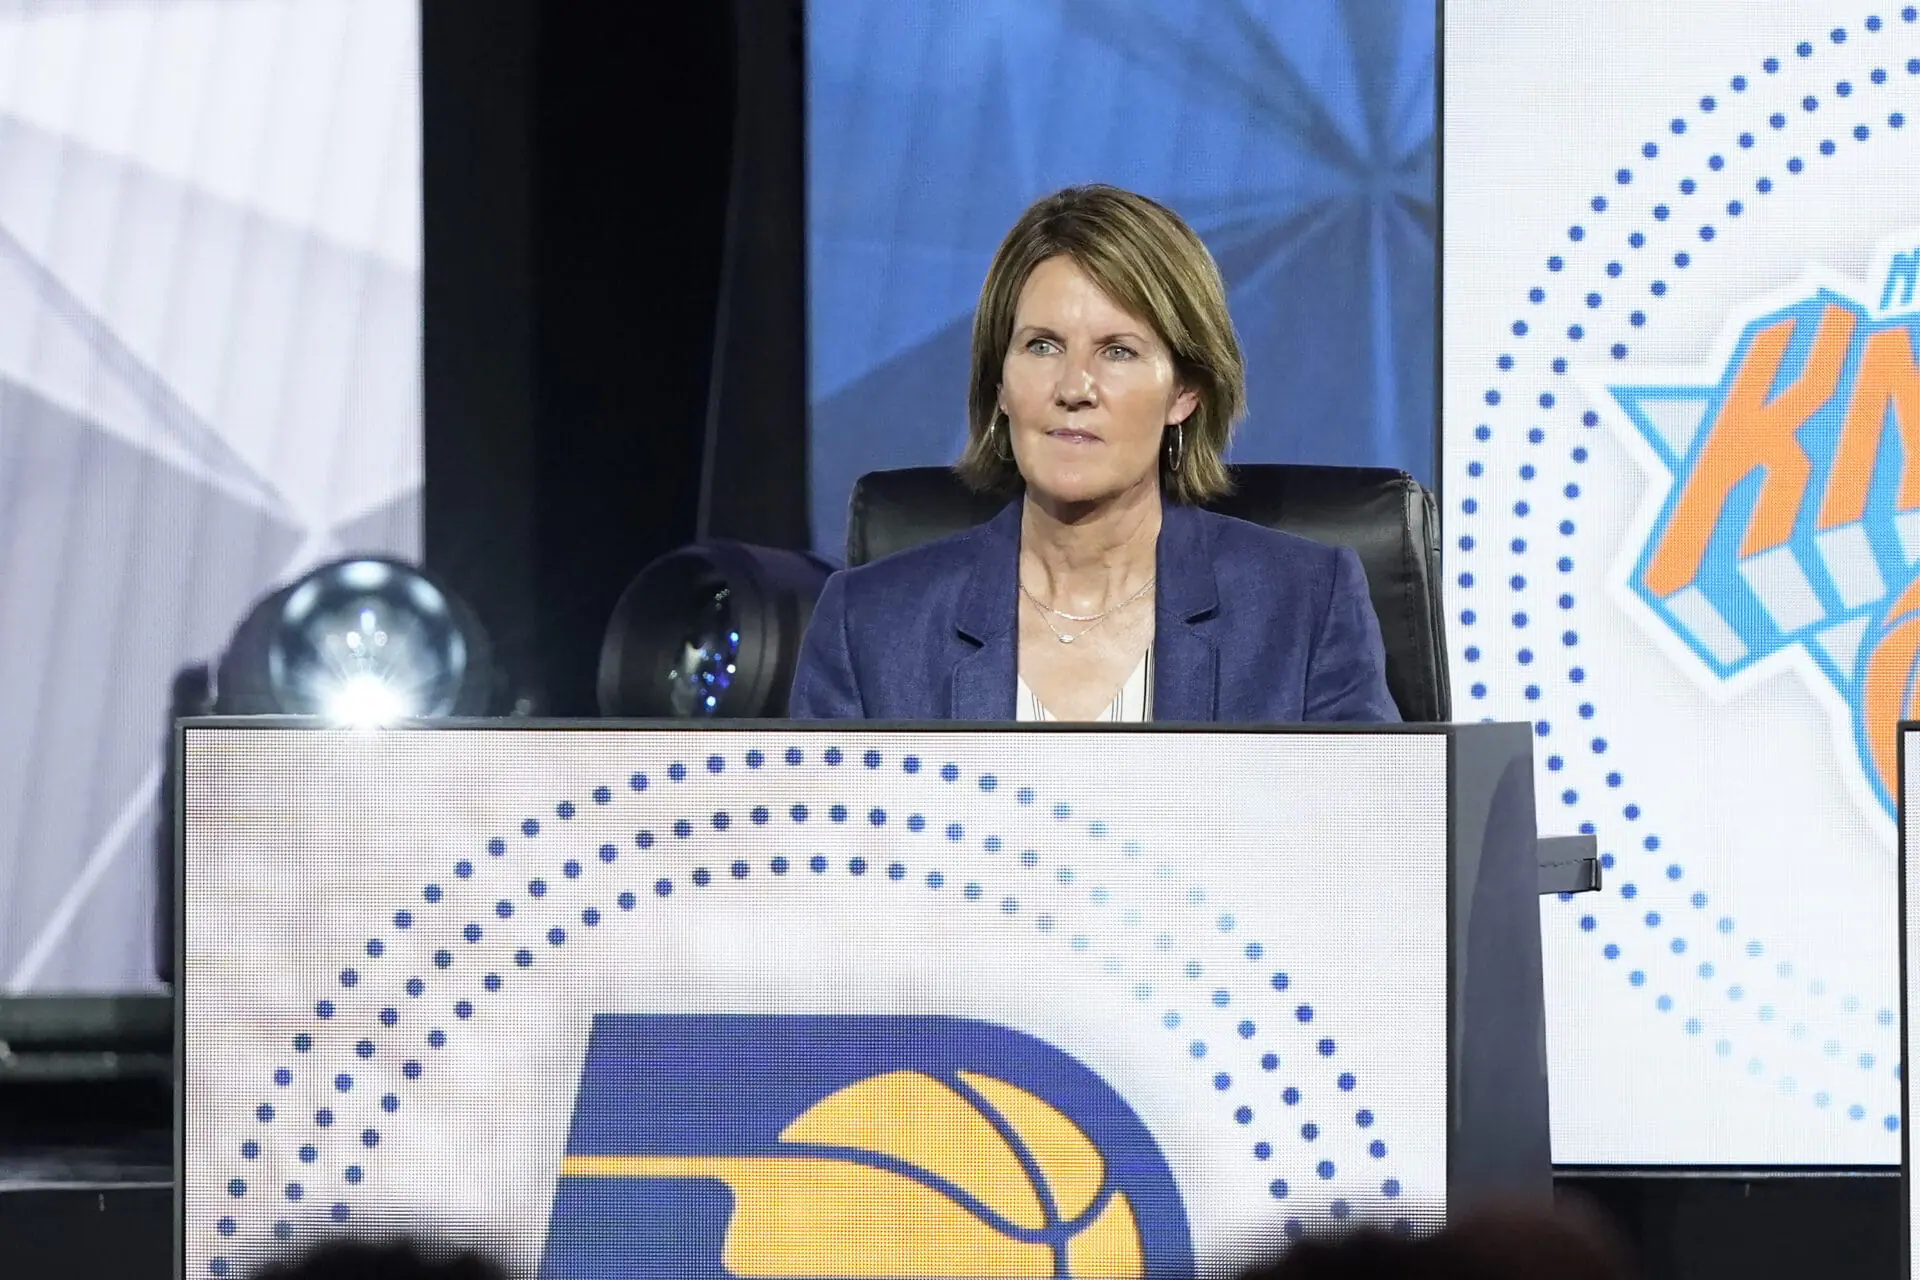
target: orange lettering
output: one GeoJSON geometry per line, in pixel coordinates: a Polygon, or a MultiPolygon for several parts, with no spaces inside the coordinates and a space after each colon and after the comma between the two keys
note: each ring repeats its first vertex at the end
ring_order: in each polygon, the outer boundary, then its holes
{"type": "Polygon", "coordinates": [[[1898,724],[1912,716],[1915,663],[1920,660],[1920,618],[1915,611],[1920,608],[1920,580],[1909,584],[1900,598],[1886,612],[1882,621],[1891,624],[1863,666],[1864,678],[1858,709],[1872,766],[1888,796],[1895,796],[1898,784],[1898,724]]]}
{"type": "Polygon", "coordinates": [[[1896,419],[1904,456],[1897,508],[1903,512],[1920,507],[1920,367],[1916,365],[1908,328],[1899,325],[1872,334],[1865,343],[1852,399],[1840,436],[1826,494],[1819,515],[1818,528],[1824,530],[1863,519],[1889,409],[1896,419]]]}
{"type": "Polygon", "coordinates": [[[1795,435],[1796,430],[1834,394],[1849,349],[1855,321],[1851,312],[1830,304],[1822,315],[1805,368],[1792,385],[1768,401],[1796,323],[1784,320],[1756,334],[1685,487],[1645,574],[1646,586],[1661,599],[1691,585],[1699,570],[1718,520],[1733,490],[1757,470],[1764,473],[1763,486],[1740,545],[1743,558],[1787,542],[1811,476],[1811,462],[1795,435]]]}

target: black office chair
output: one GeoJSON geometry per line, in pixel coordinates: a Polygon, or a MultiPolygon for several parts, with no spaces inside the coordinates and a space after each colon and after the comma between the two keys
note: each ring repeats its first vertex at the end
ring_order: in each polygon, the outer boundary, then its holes
{"type": "MultiPolygon", "coordinates": [[[[1252,464],[1232,467],[1235,492],[1211,505],[1215,510],[1275,529],[1356,549],[1363,564],[1384,639],[1388,687],[1405,721],[1440,722],[1450,719],[1450,697],[1439,572],[1439,525],[1433,497],[1407,473],[1391,469],[1252,464]]],[[[858,565],[986,521],[1004,502],[972,492],[946,467],[921,467],[869,473],[856,482],[850,504],[846,551],[847,564],[858,565]]]]}

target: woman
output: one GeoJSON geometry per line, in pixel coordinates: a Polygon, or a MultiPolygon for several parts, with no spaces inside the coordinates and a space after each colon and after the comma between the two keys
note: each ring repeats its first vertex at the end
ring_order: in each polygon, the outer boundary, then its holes
{"type": "Polygon", "coordinates": [[[996,253],[973,326],[968,445],[957,469],[972,486],[1015,496],[989,524],[830,577],[804,640],[789,704],[795,718],[1241,722],[1396,721],[1377,623],[1357,555],[1203,510],[1196,505],[1227,490],[1225,448],[1244,399],[1244,367],[1217,267],[1201,241],[1179,217],[1154,201],[1108,186],[1065,189],[1027,209],[996,253]]]}

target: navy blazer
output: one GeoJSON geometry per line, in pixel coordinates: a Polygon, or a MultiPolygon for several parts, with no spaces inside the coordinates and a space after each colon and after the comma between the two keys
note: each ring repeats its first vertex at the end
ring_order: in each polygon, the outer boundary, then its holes
{"type": "MultiPolygon", "coordinates": [[[[1351,548],[1336,548],[1191,506],[1168,503],[1158,541],[1153,710],[1155,721],[1265,723],[1328,721],[1395,722],[1400,718],[1386,686],[1383,645],[1361,564],[1351,548]]],[[[1014,719],[1021,503],[1017,498],[987,524],[832,575],[823,590],[802,645],[790,698],[790,716],[801,719],[997,721],[1014,719]]]]}

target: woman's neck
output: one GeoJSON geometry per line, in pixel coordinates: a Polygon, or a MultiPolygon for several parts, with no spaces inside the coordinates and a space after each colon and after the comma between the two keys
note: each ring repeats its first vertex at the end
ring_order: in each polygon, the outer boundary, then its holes
{"type": "Polygon", "coordinates": [[[1156,486],[1145,486],[1107,502],[1068,507],[1042,500],[1029,491],[1022,505],[1020,579],[1028,590],[1056,609],[1095,614],[1137,593],[1155,573],[1157,541],[1162,521],[1161,497],[1156,486]]]}

